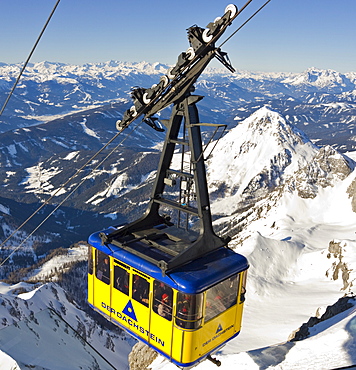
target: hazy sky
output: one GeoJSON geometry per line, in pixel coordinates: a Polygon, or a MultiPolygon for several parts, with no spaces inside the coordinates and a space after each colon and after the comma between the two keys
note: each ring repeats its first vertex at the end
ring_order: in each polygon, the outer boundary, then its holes
{"type": "MultiPolygon", "coordinates": [[[[204,27],[218,16],[222,15],[229,1],[209,0],[149,0],[61,0],[57,9],[33,57],[30,62],[48,61],[75,64],[83,64],[89,62],[102,62],[110,60],[160,62],[174,65],[179,53],[189,47],[186,35],[186,29],[194,24],[204,27]]],[[[228,53],[233,65],[237,69],[256,71],[284,71],[300,72],[310,67],[336,70],[340,72],[356,71],[356,0],[272,0],[267,6],[222,48],[228,53]]],[[[0,0],[0,62],[15,63],[24,62],[57,0],[0,0]]],[[[231,33],[260,6],[265,0],[253,0],[251,4],[234,22],[222,38],[222,42],[231,33]]],[[[235,5],[242,7],[246,1],[236,0],[235,5]]]]}

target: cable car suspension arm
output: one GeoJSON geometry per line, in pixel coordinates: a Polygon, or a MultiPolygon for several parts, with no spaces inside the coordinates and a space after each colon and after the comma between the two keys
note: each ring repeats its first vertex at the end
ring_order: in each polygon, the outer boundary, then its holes
{"type": "Polygon", "coordinates": [[[131,96],[134,102],[133,106],[125,111],[122,120],[117,121],[116,125],[119,130],[126,127],[139,117],[144,115],[143,121],[158,131],[162,131],[162,128],[158,126],[155,114],[177,101],[188,92],[209,63],[214,57],[222,63],[230,72],[235,72],[226,52],[223,52],[220,47],[215,47],[215,44],[235,18],[253,1],[249,0],[239,11],[235,5],[231,4],[226,7],[224,15],[216,19],[208,24],[206,29],[194,25],[187,30],[190,47],[179,55],[176,65],[168,70],[166,75],[162,76],[159,83],[147,89],[139,87],[132,90],[131,96]]]}

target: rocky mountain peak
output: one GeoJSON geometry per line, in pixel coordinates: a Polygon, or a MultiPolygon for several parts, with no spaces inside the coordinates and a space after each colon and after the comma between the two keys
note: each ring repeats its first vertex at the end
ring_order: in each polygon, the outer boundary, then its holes
{"type": "Polygon", "coordinates": [[[344,180],[354,170],[355,164],[352,160],[346,157],[338,152],[330,146],[325,146],[320,149],[310,163],[296,173],[295,179],[298,195],[303,198],[314,198],[317,194],[320,187],[324,188],[328,186],[333,186],[334,182],[344,180]]]}
{"type": "Polygon", "coordinates": [[[215,205],[215,212],[233,212],[236,208],[232,209],[232,203],[236,206],[248,203],[264,196],[272,189],[284,183],[285,179],[290,176],[300,168],[305,166],[316,154],[318,150],[316,146],[312,144],[305,134],[289,123],[283,116],[267,107],[263,107],[257,111],[228,133],[220,140],[208,162],[208,181],[215,205]],[[226,193],[234,198],[234,202],[229,201],[226,205],[226,193]]]}

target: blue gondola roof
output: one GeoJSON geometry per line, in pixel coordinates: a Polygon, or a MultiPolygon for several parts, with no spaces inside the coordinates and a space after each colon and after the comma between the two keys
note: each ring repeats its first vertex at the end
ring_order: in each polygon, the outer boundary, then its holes
{"type": "MultiPolygon", "coordinates": [[[[96,248],[118,260],[131,266],[139,271],[165,283],[178,290],[188,294],[200,293],[208,288],[225,279],[248,268],[248,263],[245,257],[227,248],[220,248],[175,270],[171,272],[167,272],[166,276],[162,276],[161,269],[155,265],[130,252],[112,244],[103,245],[98,232],[93,234],[89,238],[89,243],[96,248]]],[[[110,231],[106,229],[104,232],[110,231]]]]}

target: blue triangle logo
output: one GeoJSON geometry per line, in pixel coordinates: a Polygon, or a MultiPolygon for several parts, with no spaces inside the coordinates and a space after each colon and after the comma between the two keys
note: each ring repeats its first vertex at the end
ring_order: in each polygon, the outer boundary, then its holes
{"type": "Polygon", "coordinates": [[[222,326],[220,325],[222,324],[219,324],[217,329],[216,334],[223,330],[222,326]]]}
{"type": "Polygon", "coordinates": [[[137,321],[136,315],[131,301],[129,300],[127,304],[123,310],[122,312],[129,317],[135,321],[137,321]]]}

